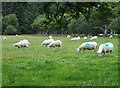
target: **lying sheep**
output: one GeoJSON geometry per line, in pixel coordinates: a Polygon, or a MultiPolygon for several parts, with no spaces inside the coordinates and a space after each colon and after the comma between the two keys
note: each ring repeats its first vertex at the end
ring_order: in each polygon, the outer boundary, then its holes
{"type": "Polygon", "coordinates": [[[85,49],[87,51],[88,50],[92,50],[93,48],[95,53],[97,48],[97,43],[95,42],[84,42],[86,43],[82,43],[78,49],[77,47],[77,51],[80,52],[80,50],[83,50],[84,53],[85,49]]]}
{"type": "Polygon", "coordinates": [[[7,40],[7,37],[4,37],[3,40],[7,40]]]}
{"type": "Polygon", "coordinates": [[[49,36],[50,39],[52,39],[52,36],[49,36]]]}
{"type": "Polygon", "coordinates": [[[24,47],[29,48],[30,47],[29,44],[30,44],[29,41],[24,39],[25,40],[21,40],[20,42],[13,44],[14,47],[18,47],[19,48],[24,47]]]}
{"type": "Polygon", "coordinates": [[[41,44],[41,46],[46,45],[46,46],[50,44],[50,43],[54,41],[54,39],[47,39],[49,40],[44,40],[41,44]]]}
{"type": "Polygon", "coordinates": [[[15,35],[18,36],[18,34],[15,35]]]}
{"type": "Polygon", "coordinates": [[[87,40],[87,37],[85,35],[84,40],[87,40]]]}
{"type": "Polygon", "coordinates": [[[75,41],[80,39],[79,35],[78,37],[72,38],[71,41],[75,41]]]}
{"type": "Polygon", "coordinates": [[[70,35],[68,35],[67,38],[70,38],[70,35]]]}
{"type": "Polygon", "coordinates": [[[108,37],[111,39],[114,37],[111,35],[108,37]]]}
{"type": "Polygon", "coordinates": [[[94,36],[90,39],[92,40],[96,40],[97,38],[97,36],[94,36]]]}
{"type": "Polygon", "coordinates": [[[112,55],[113,50],[114,46],[112,43],[104,43],[106,44],[101,44],[97,52],[98,54],[98,56],[102,56],[102,54],[103,52],[105,56],[105,53],[110,52],[111,54],[109,55],[112,55]]]}
{"type": "Polygon", "coordinates": [[[55,47],[53,48],[58,47],[62,47],[62,42],[60,40],[56,40],[56,41],[51,42],[48,46],[47,48],[51,47],[55,47]]]}
{"type": "Polygon", "coordinates": [[[98,34],[101,36],[103,36],[103,34],[98,34]]]}

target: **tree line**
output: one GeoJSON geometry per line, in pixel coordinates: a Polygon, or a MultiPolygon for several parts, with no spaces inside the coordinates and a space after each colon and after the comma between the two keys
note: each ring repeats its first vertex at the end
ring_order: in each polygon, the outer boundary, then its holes
{"type": "Polygon", "coordinates": [[[1,15],[2,21],[2,33],[5,34],[11,35],[14,34],[34,34],[38,33],[45,34],[91,34],[96,35],[99,33],[105,33],[103,34],[112,33],[120,33],[120,28],[118,25],[118,24],[120,20],[119,12],[120,4],[116,2],[2,2],[2,17],[1,15]]]}

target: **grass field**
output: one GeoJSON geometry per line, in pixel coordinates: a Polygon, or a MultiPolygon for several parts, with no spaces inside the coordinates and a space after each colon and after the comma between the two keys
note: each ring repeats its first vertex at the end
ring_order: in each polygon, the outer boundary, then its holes
{"type": "MultiPolygon", "coordinates": [[[[98,44],[98,46],[102,43],[110,42],[114,44],[114,49],[113,54],[110,58],[110,53],[108,53],[104,56],[100,57],[95,53],[94,54],[92,49],[92,51],[88,51],[88,54],[82,52],[78,53],[76,48],[78,48],[79,47],[81,43],[85,42],[85,39],[84,41],[82,36],[79,41],[70,41],[71,38],[67,38],[64,36],[54,36],[52,37],[56,40],[58,39],[62,41],[62,48],[58,48],[52,49],[54,48],[48,48],[45,46],[43,47],[40,45],[43,40],[48,39],[48,36],[32,35],[21,35],[17,37],[15,36],[7,36],[8,41],[7,39],[6,41],[2,41],[2,85],[5,86],[118,86],[118,38],[109,39],[108,37],[100,37],[99,36],[97,40],[95,40],[98,44]],[[13,44],[23,39],[28,39],[30,42],[30,49],[17,49],[13,47],[13,44]]],[[[86,41],[91,41],[89,37],[86,41]]]]}

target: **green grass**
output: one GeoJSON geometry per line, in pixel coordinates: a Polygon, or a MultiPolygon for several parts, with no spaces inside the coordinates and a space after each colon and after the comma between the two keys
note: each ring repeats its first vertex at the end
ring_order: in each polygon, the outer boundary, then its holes
{"type": "MultiPolygon", "coordinates": [[[[70,41],[70,38],[66,38],[65,36],[54,36],[52,37],[56,40],[58,39],[62,41],[62,48],[54,48],[56,49],[51,48],[47,48],[46,46],[43,47],[39,44],[41,44],[43,40],[48,39],[48,36],[30,35],[21,35],[17,37],[15,36],[7,36],[8,41],[2,41],[2,85],[5,86],[117,86],[118,84],[118,38],[109,39],[108,37],[100,37],[96,40],[95,40],[98,44],[98,46],[102,43],[110,42],[114,44],[114,49],[113,54],[110,58],[110,53],[107,53],[106,56],[98,57],[97,53],[93,53],[93,50],[89,51],[88,50],[88,54],[82,52],[78,53],[76,48],[78,48],[79,47],[81,43],[85,42],[85,39],[84,41],[82,36],[79,41],[70,41]],[[30,49],[17,49],[13,47],[13,44],[19,41],[24,38],[29,40],[30,42],[30,49]]],[[[91,41],[89,37],[86,41],[91,41]]]]}

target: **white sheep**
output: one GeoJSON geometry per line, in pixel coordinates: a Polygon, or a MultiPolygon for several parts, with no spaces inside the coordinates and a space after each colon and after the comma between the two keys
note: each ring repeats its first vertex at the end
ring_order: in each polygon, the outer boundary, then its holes
{"type": "Polygon", "coordinates": [[[15,35],[18,36],[18,34],[15,35]]]}
{"type": "Polygon", "coordinates": [[[104,43],[106,44],[101,44],[99,47],[98,51],[97,52],[99,56],[103,56],[102,55],[103,52],[105,56],[105,53],[110,52],[111,54],[109,55],[112,55],[113,50],[114,46],[112,43],[104,43]]]}
{"type": "Polygon", "coordinates": [[[62,47],[62,43],[61,40],[57,40],[52,42],[47,46],[47,48],[51,47],[55,47],[53,48],[58,47],[62,47]]]}
{"type": "Polygon", "coordinates": [[[72,38],[71,41],[75,41],[80,39],[79,35],[78,37],[72,38]]]}
{"type": "Polygon", "coordinates": [[[7,40],[7,37],[4,37],[3,40],[7,40]]]}
{"type": "Polygon", "coordinates": [[[95,53],[97,48],[97,43],[95,42],[84,42],[86,43],[82,43],[78,49],[77,47],[77,51],[80,52],[80,50],[83,50],[84,53],[85,49],[87,51],[88,50],[92,50],[93,48],[95,53]]]}
{"type": "Polygon", "coordinates": [[[85,35],[84,40],[87,40],[87,37],[85,35]]]}
{"type": "Polygon", "coordinates": [[[49,40],[44,40],[41,44],[41,46],[46,45],[46,46],[50,44],[50,43],[54,41],[54,39],[47,39],[49,40]]]}
{"type": "Polygon", "coordinates": [[[97,36],[94,36],[90,39],[92,40],[96,40],[97,38],[97,36]]]}
{"type": "Polygon", "coordinates": [[[111,39],[114,37],[111,35],[108,37],[111,39]]]}
{"type": "Polygon", "coordinates": [[[25,40],[21,40],[20,42],[13,44],[14,47],[18,47],[19,48],[24,47],[29,48],[30,47],[29,44],[30,44],[28,40],[24,39],[25,40]]]}
{"type": "Polygon", "coordinates": [[[101,36],[103,36],[103,34],[98,34],[101,36]]]}
{"type": "Polygon", "coordinates": [[[68,35],[67,38],[70,38],[70,35],[68,35]]]}
{"type": "Polygon", "coordinates": [[[49,36],[50,39],[52,39],[52,36],[49,36]]]}

